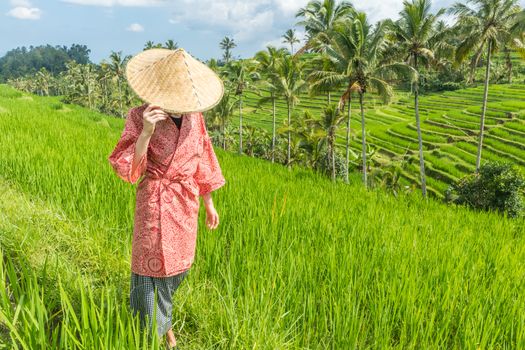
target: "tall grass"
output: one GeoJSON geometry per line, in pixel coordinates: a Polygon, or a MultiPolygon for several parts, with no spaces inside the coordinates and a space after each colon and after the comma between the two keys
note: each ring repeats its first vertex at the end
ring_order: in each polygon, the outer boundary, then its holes
{"type": "MultiPolygon", "coordinates": [[[[0,248],[0,318],[3,328],[3,340],[9,339],[11,349],[154,349],[159,349],[159,338],[149,336],[147,328],[141,332],[139,318],[130,315],[125,299],[117,298],[116,286],[102,286],[103,293],[100,298],[96,298],[92,290],[81,277],[75,278],[75,287],[80,293],[80,298],[77,304],[72,303],[69,293],[63,287],[60,275],[53,283],[58,290],[60,297],[58,303],[49,300],[47,290],[42,286],[48,277],[46,264],[42,271],[37,272],[31,268],[24,256],[20,256],[15,259],[0,248]]],[[[8,349],[7,344],[3,343],[1,349],[8,349]]]]}
{"type": "MultiPolygon", "coordinates": [[[[394,197],[377,191],[365,191],[361,185],[359,174],[353,174],[350,185],[335,183],[310,171],[294,168],[290,171],[279,165],[244,156],[226,153],[216,149],[227,184],[212,196],[221,219],[217,231],[206,230],[202,207],[196,257],[191,271],[175,297],[174,328],[180,342],[186,349],[484,349],[494,348],[513,349],[525,347],[524,297],[525,219],[511,220],[493,213],[483,213],[422,199],[419,195],[394,197]]],[[[93,327],[110,346],[139,344],[126,312],[132,221],[135,187],[116,178],[106,159],[119,137],[124,123],[72,106],[50,108],[55,100],[31,96],[32,100],[18,96],[6,97],[0,93],[0,105],[8,111],[0,115],[0,174],[15,194],[23,198],[39,198],[38,212],[47,205],[52,214],[35,216],[23,210],[25,202],[9,201],[1,205],[7,208],[16,205],[17,210],[4,211],[2,245],[13,251],[21,244],[19,237],[26,231],[45,238],[45,231],[22,223],[37,220],[55,221],[53,213],[63,213],[69,223],[58,226],[62,233],[54,235],[55,242],[45,246],[57,248],[49,253],[51,261],[57,256],[64,261],[72,250],[79,256],[69,262],[70,276],[79,268],[78,283],[73,276],[59,291],[55,310],[49,305],[48,321],[58,309],[65,316],[57,321],[61,343],[54,343],[57,348],[95,348],[93,327]],[[86,238],[90,244],[80,244],[86,238]]],[[[11,328],[22,334],[31,330],[35,323],[29,314],[46,321],[45,312],[24,301],[10,305],[3,297],[1,311],[12,324],[18,308],[17,322],[11,328]]],[[[27,299],[37,303],[51,291],[37,287],[42,281],[20,283],[27,299]]],[[[18,251],[29,257],[44,254],[39,244],[34,241],[18,251]]],[[[48,340],[54,338],[50,328],[43,328],[48,340]]],[[[25,270],[20,275],[30,280],[31,271],[25,270]]],[[[28,266],[43,266],[29,259],[28,266]]]]}

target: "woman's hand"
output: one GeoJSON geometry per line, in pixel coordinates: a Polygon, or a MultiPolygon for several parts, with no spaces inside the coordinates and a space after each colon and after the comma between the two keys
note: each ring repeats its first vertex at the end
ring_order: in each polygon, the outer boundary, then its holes
{"type": "Polygon", "coordinates": [[[219,222],[219,216],[213,204],[210,193],[207,194],[203,196],[206,212],[206,224],[209,229],[214,229],[218,226],[219,222]]]}
{"type": "Polygon", "coordinates": [[[145,135],[149,136],[153,135],[157,121],[164,120],[168,118],[168,114],[162,110],[159,106],[152,105],[148,105],[146,109],[144,110],[143,115],[143,127],[142,131],[145,135]]]}

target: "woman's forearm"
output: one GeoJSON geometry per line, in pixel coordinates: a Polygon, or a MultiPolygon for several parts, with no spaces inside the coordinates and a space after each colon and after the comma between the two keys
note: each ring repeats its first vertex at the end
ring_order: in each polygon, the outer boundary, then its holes
{"type": "Polygon", "coordinates": [[[137,168],[139,164],[139,160],[141,159],[144,154],[146,154],[151,136],[150,134],[143,132],[139,135],[135,147],[135,156],[133,160],[132,171],[132,172],[137,168]]]}
{"type": "Polygon", "coordinates": [[[202,196],[204,203],[206,207],[210,206],[213,207],[213,202],[211,192],[210,192],[208,193],[207,193],[202,196]]]}

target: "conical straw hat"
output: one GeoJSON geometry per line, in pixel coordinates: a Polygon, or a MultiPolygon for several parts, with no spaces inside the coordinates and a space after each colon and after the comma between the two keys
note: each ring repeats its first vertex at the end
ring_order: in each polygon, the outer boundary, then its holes
{"type": "Polygon", "coordinates": [[[219,103],[224,93],[224,86],[221,78],[210,68],[193,57],[182,48],[175,50],[160,48],[154,48],[140,52],[130,59],[126,66],[126,77],[130,86],[141,99],[150,104],[157,105],[166,112],[176,114],[196,112],[201,112],[211,109],[219,103]]]}

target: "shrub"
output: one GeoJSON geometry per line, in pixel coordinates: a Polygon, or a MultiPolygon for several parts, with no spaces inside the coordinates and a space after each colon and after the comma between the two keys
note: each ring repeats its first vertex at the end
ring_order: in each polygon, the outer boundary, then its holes
{"type": "Polygon", "coordinates": [[[495,161],[486,163],[480,167],[479,173],[468,175],[449,187],[446,192],[446,201],[467,205],[474,208],[484,210],[494,210],[501,213],[506,212],[509,217],[517,217],[523,214],[524,204],[525,180],[523,176],[513,164],[495,161]]]}
{"type": "MultiPolygon", "coordinates": [[[[325,147],[321,152],[319,159],[316,165],[315,169],[328,177],[331,177],[332,171],[332,164],[330,159],[329,154],[325,147]]],[[[334,156],[335,160],[335,172],[337,178],[344,178],[345,174],[345,163],[346,159],[344,155],[336,148],[334,156]]]]}

